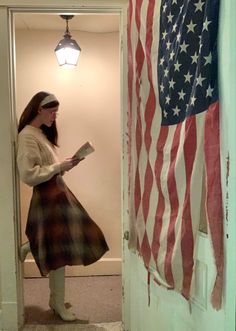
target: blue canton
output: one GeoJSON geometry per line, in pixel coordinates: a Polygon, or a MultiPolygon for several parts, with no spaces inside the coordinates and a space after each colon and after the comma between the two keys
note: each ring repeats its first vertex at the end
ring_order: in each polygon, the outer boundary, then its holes
{"type": "Polygon", "coordinates": [[[200,113],[208,109],[209,105],[218,100],[217,71],[217,41],[219,6],[219,0],[163,0],[161,5],[160,28],[160,37],[157,68],[158,78],[159,96],[162,113],[162,125],[173,125],[184,121],[186,117],[200,113]]]}

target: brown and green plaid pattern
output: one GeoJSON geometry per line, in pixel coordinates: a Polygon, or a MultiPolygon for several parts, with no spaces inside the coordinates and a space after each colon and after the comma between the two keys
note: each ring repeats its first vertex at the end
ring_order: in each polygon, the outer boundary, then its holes
{"type": "Polygon", "coordinates": [[[65,265],[88,265],[93,263],[100,259],[109,249],[103,234],[101,230],[98,226],[90,217],[83,207],[66,185],[59,174],[50,180],[34,187],[31,201],[29,211],[26,229],[26,234],[29,240],[32,253],[42,276],[46,276],[50,270],[54,270],[65,265]]]}

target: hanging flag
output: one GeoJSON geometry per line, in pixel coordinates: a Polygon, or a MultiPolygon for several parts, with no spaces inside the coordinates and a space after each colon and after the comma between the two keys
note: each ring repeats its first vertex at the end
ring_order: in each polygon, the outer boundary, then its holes
{"type": "Polygon", "coordinates": [[[212,294],[212,304],[217,309],[221,308],[224,263],[223,240],[223,218],[220,163],[220,148],[217,49],[219,0],[168,0],[158,1],[130,0],[128,12],[128,106],[130,190],[130,248],[138,250],[148,270],[155,273],[157,282],[181,293],[185,298],[189,300],[194,263],[194,255],[201,214],[201,200],[205,199],[205,211],[216,264],[217,273],[215,285],[212,294]],[[205,193],[203,197],[203,187],[205,187],[205,193]]]}

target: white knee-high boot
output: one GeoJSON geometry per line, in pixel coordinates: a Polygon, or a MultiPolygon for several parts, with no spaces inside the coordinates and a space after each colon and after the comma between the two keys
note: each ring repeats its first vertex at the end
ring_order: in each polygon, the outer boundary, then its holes
{"type": "Polygon", "coordinates": [[[68,309],[66,309],[64,301],[65,297],[65,267],[63,267],[53,271],[50,271],[49,276],[50,299],[49,304],[50,308],[61,317],[62,320],[67,321],[72,321],[76,320],[76,316],[68,309]]]}
{"type": "Polygon", "coordinates": [[[22,245],[21,246],[19,252],[19,257],[21,262],[24,262],[28,253],[30,252],[30,246],[29,242],[27,242],[22,245]]]}

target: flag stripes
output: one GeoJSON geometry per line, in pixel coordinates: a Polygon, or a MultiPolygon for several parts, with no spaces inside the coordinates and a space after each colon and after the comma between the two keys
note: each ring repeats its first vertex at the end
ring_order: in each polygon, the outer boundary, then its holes
{"type": "Polygon", "coordinates": [[[220,176],[219,107],[217,97],[215,44],[217,33],[217,0],[213,7],[208,0],[196,3],[185,2],[180,6],[177,0],[150,1],[130,0],[128,11],[128,26],[127,30],[128,52],[128,107],[129,153],[130,235],[129,248],[138,250],[148,270],[155,274],[155,279],[158,283],[182,293],[185,298],[189,300],[194,262],[195,244],[200,221],[203,179],[206,171],[206,206],[207,218],[216,261],[217,273],[213,303],[215,308],[220,307],[222,294],[223,278],[223,215],[220,176]]]}

